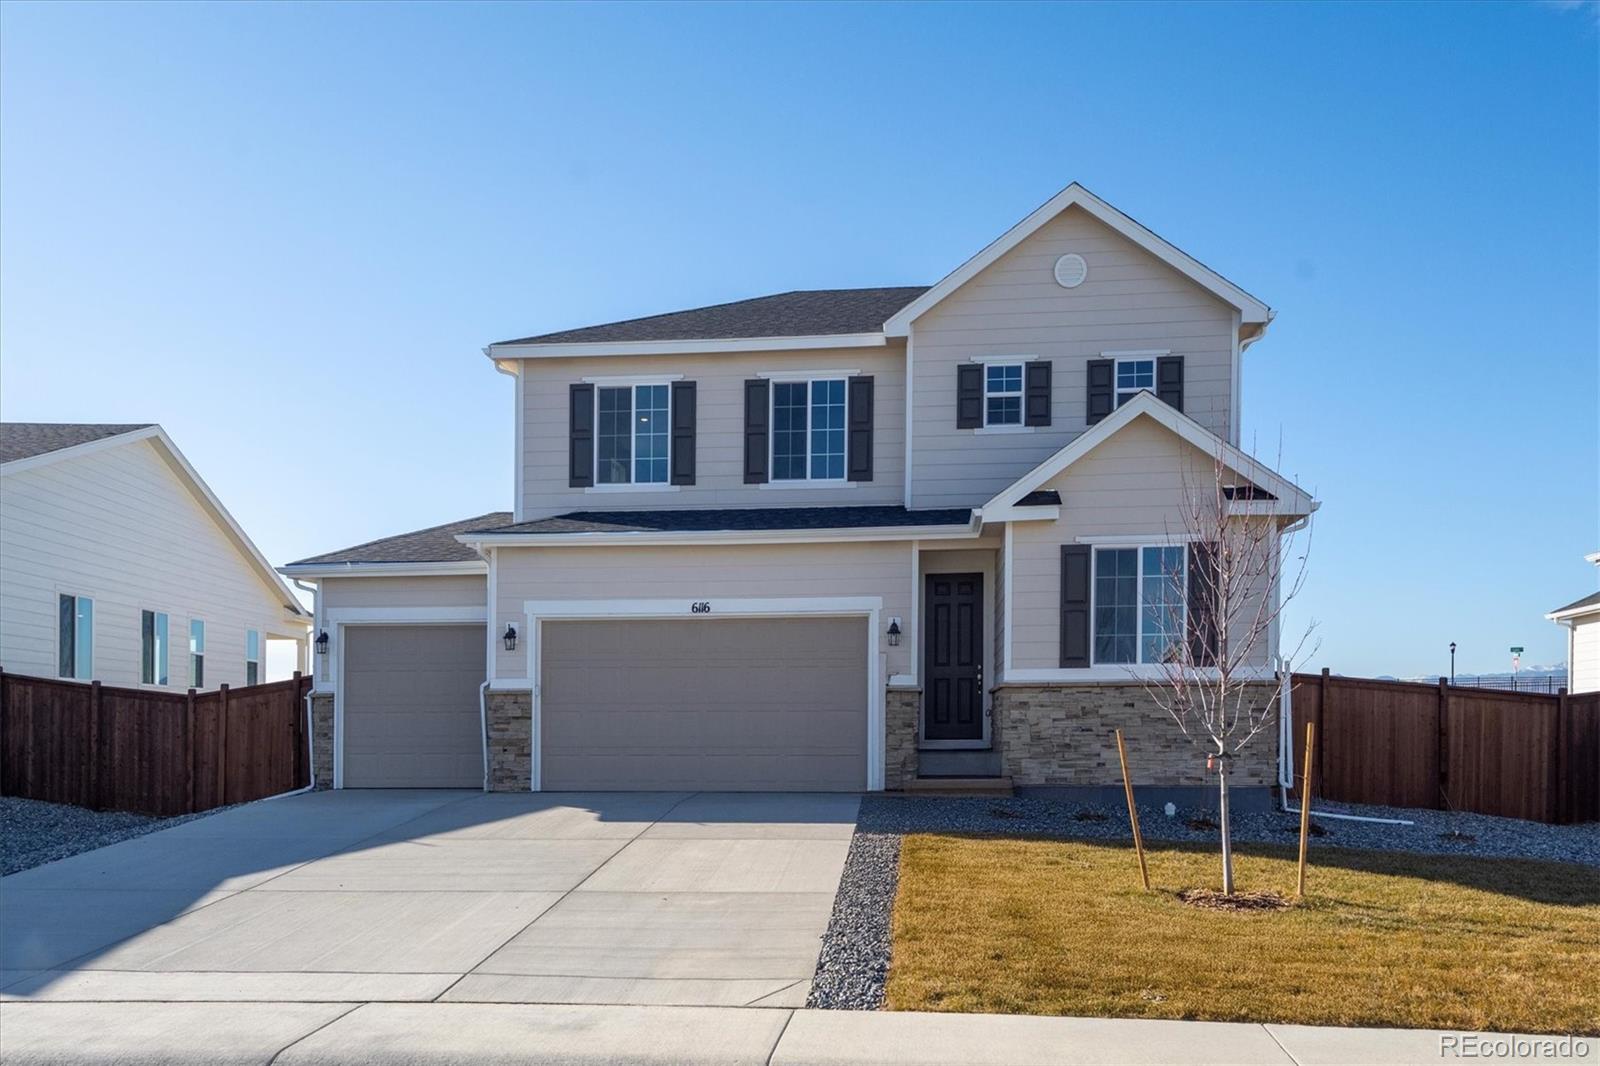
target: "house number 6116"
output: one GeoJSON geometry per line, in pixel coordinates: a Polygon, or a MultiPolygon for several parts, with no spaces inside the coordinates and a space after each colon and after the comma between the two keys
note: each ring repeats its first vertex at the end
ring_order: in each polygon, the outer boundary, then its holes
{"type": "Polygon", "coordinates": [[[705,601],[696,601],[691,604],[691,613],[698,614],[706,614],[711,612],[711,606],[709,602],[705,601]]]}

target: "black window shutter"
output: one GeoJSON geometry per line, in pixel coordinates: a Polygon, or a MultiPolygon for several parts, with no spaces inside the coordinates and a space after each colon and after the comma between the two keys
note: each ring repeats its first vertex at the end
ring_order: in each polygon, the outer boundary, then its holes
{"type": "Polygon", "coordinates": [[[1114,359],[1096,359],[1087,361],[1087,423],[1091,425],[1098,422],[1110,414],[1115,406],[1114,373],[1114,359]]]}
{"type": "Polygon", "coordinates": [[[874,381],[872,375],[849,377],[847,387],[847,471],[849,480],[855,482],[870,482],[873,477],[874,381]]]}
{"type": "Polygon", "coordinates": [[[695,485],[696,467],[696,440],[697,398],[696,383],[692,381],[678,381],[671,384],[671,460],[670,483],[674,485],[695,485]]]}
{"type": "Polygon", "coordinates": [[[75,674],[75,638],[76,630],[75,619],[76,609],[74,595],[58,594],[58,676],[71,679],[75,674]]]}
{"type": "Polygon", "coordinates": [[[764,379],[750,379],[745,382],[745,416],[744,481],[747,485],[768,482],[769,422],[769,382],[764,379]]]}
{"type": "Polygon", "coordinates": [[[1217,607],[1218,587],[1216,560],[1216,545],[1207,543],[1194,543],[1189,546],[1187,607],[1190,661],[1194,666],[1216,666],[1218,651],[1218,636],[1217,607]]]}
{"type": "Polygon", "coordinates": [[[1025,426],[1049,426],[1051,422],[1052,378],[1052,364],[1048,361],[1031,361],[1024,364],[1025,384],[1025,426]]]}
{"type": "Polygon", "coordinates": [[[571,384],[569,397],[569,487],[590,487],[594,482],[594,386],[590,384],[571,384]]]}
{"type": "Polygon", "coordinates": [[[983,381],[984,367],[979,364],[959,364],[957,368],[957,428],[980,428],[983,424],[983,381]]]}
{"type": "Polygon", "coordinates": [[[1091,547],[1087,545],[1062,545],[1061,552],[1060,642],[1060,666],[1064,668],[1085,668],[1090,666],[1090,559],[1091,547]]]}
{"type": "Polygon", "coordinates": [[[1157,397],[1179,411],[1184,409],[1184,358],[1180,356],[1165,356],[1157,359],[1157,397]]]}

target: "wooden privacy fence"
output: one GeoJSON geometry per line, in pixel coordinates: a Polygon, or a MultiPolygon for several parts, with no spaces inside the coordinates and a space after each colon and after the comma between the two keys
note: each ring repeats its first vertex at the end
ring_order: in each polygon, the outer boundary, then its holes
{"type": "Polygon", "coordinates": [[[1571,696],[1455,687],[1442,680],[1436,685],[1333,676],[1326,669],[1319,675],[1293,674],[1292,711],[1295,736],[1295,767],[1303,762],[1304,722],[1316,722],[1315,795],[1333,801],[1465,811],[1557,823],[1600,821],[1600,692],[1571,696]]]}
{"type": "Polygon", "coordinates": [[[293,680],[210,692],[171,693],[0,673],[0,794],[94,808],[173,816],[282,793],[310,784],[306,708],[311,679],[297,675],[293,680]]]}

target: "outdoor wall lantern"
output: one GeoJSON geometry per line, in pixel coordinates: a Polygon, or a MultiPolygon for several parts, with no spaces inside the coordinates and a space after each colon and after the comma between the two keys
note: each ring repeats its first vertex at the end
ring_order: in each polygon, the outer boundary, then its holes
{"type": "Polygon", "coordinates": [[[314,640],[315,653],[320,656],[326,655],[328,651],[329,641],[329,637],[327,632],[323,629],[314,640]]]}
{"type": "Polygon", "coordinates": [[[891,619],[887,632],[887,641],[889,646],[899,646],[902,632],[899,618],[896,617],[891,619]]]}
{"type": "Polygon", "coordinates": [[[502,638],[504,645],[506,651],[513,651],[516,649],[518,635],[514,625],[508,623],[502,638]]]}

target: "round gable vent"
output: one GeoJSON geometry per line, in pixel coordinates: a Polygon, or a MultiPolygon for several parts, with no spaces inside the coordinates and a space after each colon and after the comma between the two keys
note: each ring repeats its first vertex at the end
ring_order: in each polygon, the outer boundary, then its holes
{"type": "Polygon", "coordinates": [[[1074,288],[1082,284],[1087,274],[1087,264],[1081,255],[1069,253],[1058,258],[1054,267],[1054,276],[1057,283],[1065,288],[1074,288]]]}

